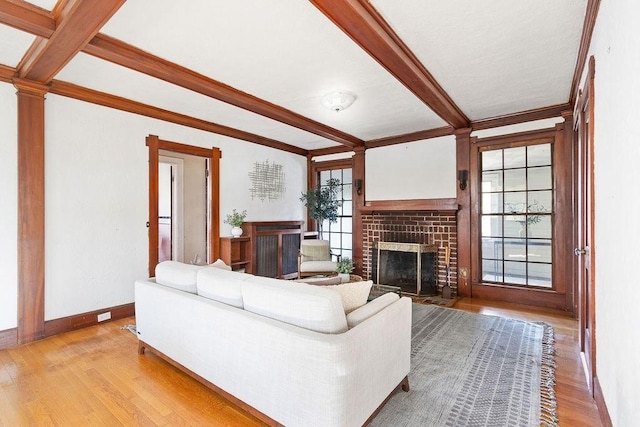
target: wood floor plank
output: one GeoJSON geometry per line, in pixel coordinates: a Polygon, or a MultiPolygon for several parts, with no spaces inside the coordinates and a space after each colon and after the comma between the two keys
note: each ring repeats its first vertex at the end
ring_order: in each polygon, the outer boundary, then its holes
{"type": "MultiPolygon", "coordinates": [[[[258,426],[262,424],[252,416],[151,353],[137,355],[137,336],[120,326],[136,323],[134,317],[105,323],[52,337],[26,345],[0,351],[0,426],[35,425],[165,425],[258,426]]],[[[558,402],[558,414],[561,427],[600,426],[597,410],[587,388],[578,351],[577,321],[560,312],[505,303],[464,298],[458,301],[456,308],[467,311],[514,318],[529,321],[544,321],[554,326],[556,345],[556,394],[558,402]]]]}

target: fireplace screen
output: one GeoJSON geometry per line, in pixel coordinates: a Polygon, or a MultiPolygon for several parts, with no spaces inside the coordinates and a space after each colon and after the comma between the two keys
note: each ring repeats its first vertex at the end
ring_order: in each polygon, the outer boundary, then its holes
{"type": "Polygon", "coordinates": [[[375,242],[372,257],[373,265],[373,279],[375,283],[401,287],[403,292],[419,295],[437,295],[437,277],[436,273],[437,265],[437,245],[391,242],[375,242]]]}

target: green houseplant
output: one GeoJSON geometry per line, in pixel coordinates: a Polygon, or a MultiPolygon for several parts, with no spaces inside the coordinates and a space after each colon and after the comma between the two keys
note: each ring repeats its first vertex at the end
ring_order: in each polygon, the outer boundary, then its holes
{"type": "Polygon", "coordinates": [[[338,200],[338,193],[341,187],[341,181],[336,178],[330,178],[322,185],[310,190],[306,193],[303,193],[300,199],[309,210],[309,216],[317,222],[318,230],[322,236],[322,223],[326,220],[332,223],[337,222],[338,210],[342,205],[342,200],[338,200]]]}
{"type": "Polygon", "coordinates": [[[242,229],[240,228],[244,221],[247,215],[246,209],[241,212],[237,212],[236,209],[233,209],[231,214],[227,214],[226,218],[223,222],[232,226],[231,234],[235,237],[238,237],[242,235],[242,229]]]}
{"type": "Polygon", "coordinates": [[[354,270],[354,266],[352,260],[348,257],[344,257],[337,261],[336,266],[336,271],[341,274],[349,274],[354,270]]]}
{"type": "Polygon", "coordinates": [[[349,257],[345,257],[339,259],[336,264],[336,271],[341,280],[342,284],[350,281],[350,273],[354,270],[353,261],[349,257]]]}

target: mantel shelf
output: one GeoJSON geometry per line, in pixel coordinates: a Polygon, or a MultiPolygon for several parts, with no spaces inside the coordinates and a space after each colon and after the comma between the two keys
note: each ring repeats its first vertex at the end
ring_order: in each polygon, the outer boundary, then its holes
{"type": "Polygon", "coordinates": [[[456,198],[444,198],[442,199],[422,199],[400,200],[389,200],[369,201],[361,208],[361,212],[365,213],[378,212],[417,211],[459,211],[459,206],[456,198]]]}

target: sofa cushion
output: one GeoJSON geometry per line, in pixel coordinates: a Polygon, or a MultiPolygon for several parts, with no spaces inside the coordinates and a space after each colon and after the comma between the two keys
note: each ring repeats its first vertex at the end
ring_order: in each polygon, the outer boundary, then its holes
{"type": "Polygon", "coordinates": [[[339,294],[343,304],[344,312],[348,314],[352,311],[366,304],[373,283],[370,279],[369,281],[363,281],[351,282],[338,285],[328,286],[324,287],[339,294]]]}
{"type": "Polygon", "coordinates": [[[347,331],[346,319],[341,300],[338,294],[327,290],[325,286],[321,287],[296,282],[254,276],[243,282],[242,288],[244,304],[244,309],[270,318],[317,332],[328,333],[341,333],[347,331]]]}
{"type": "Polygon", "coordinates": [[[332,261],[307,261],[300,263],[300,272],[306,272],[304,273],[313,272],[334,272],[336,269],[336,263],[332,261]]]}
{"type": "Polygon", "coordinates": [[[360,323],[376,314],[399,299],[398,294],[390,292],[382,295],[379,297],[352,311],[346,316],[348,327],[352,328],[360,323]]]}
{"type": "Polygon", "coordinates": [[[163,261],[156,266],[155,273],[155,277],[156,283],[171,287],[177,289],[195,294],[197,291],[196,284],[198,271],[204,268],[204,266],[193,265],[175,261],[163,261]]]}
{"type": "Polygon", "coordinates": [[[253,276],[248,274],[230,271],[214,267],[206,267],[197,272],[197,292],[200,296],[218,301],[236,307],[243,308],[242,283],[248,278],[253,276]]]}

